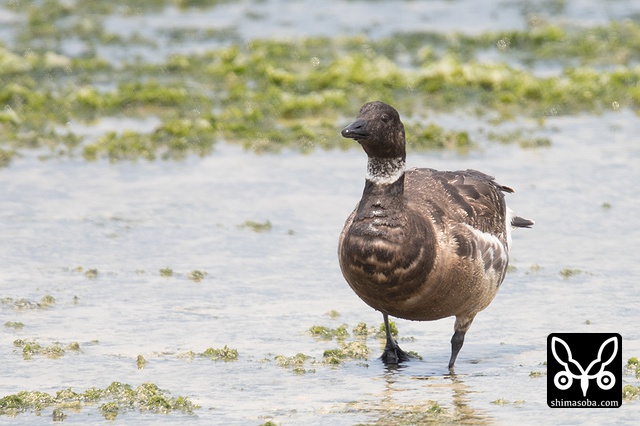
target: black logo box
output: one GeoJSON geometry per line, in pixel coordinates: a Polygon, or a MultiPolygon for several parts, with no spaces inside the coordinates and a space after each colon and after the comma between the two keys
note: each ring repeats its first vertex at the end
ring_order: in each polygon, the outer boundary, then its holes
{"type": "Polygon", "coordinates": [[[608,407],[615,408],[620,406],[622,402],[622,339],[619,333],[553,333],[548,336],[547,343],[547,404],[553,408],[601,408],[608,407]]]}

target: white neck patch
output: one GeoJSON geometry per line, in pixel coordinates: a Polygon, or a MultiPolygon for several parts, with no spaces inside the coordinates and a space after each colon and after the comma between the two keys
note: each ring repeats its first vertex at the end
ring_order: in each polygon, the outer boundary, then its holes
{"type": "Polygon", "coordinates": [[[391,184],[397,181],[404,174],[405,166],[405,161],[402,157],[394,158],[383,158],[371,157],[368,159],[366,180],[376,184],[391,184]]]}

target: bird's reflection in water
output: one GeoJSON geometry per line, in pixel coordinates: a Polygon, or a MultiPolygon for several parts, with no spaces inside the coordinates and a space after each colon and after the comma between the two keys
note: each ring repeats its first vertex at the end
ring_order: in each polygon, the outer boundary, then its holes
{"type": "Polygon", "coordinates": [[[411,375],[406,367],[400,366],[387,366],[381,378],[384,382],[384,388],[380,395],[380,399],[376,398],[363,403],[362,411],[369,413],[372,421],[364,424],[377,425],[410,425],[433,424],[470,424],[481,425],[493,423],[489,415],[477,409],[472,406],[470,396],[473,392],[464,382],[463,377],[454,374],[440,375],[436,373],[425,375],[411,375]]]}

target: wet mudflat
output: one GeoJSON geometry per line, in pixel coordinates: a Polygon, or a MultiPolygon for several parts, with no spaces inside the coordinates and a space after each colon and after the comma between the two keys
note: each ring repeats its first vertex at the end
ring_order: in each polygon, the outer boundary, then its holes
{"type": "MultiPolygon", "coordinates": [[[[546,336],[553,332],[619,332],[623,338],[623,361],[640,356],[638,265],[640,232],[632,221],[640,199],[635,183],[640,177],[640,121],[632,104],[597,113],[549,114],[542,128],[526,117],[493,124],[463,112],[428,112],[428,120],[454,132],[468,132],[475,144],[463,149],[409,150],[408,166],[454,169],[476,168],[517,190],[507,198],[515,211],[537,221],[534,229],[515,231],[510,271],[496,300],[474,321],[452,376],[446,370],[453,319],[424,323],[397,320],[400,345],[424,358],[397,369],[386,369],[377,358],[383,341],[375,335],[382,316],[364,305],[341,278],[335,247],[342,223],[361,195],[366,157],[359,147],[299,150],[294,145],[263,155],[234,143],[218,142],[204,156],[190,153],[177,160],[114,161],[112,156],[52,155],[48,147],[22,148],[0,172],[0,197],[3,243],[0,247],[0,398],[30,392],[106,390],[113,382],[127,384],[139,394],[151,392],[140,385],[153,382],[163,393],[155,399],[131,399],[111,407],[115,392],[92,401],[64,398],[39,410],[36,405],[0,416],[0,423],[49,424],[60,408],[65,423],[103,422],[115,410],[116,423],[284,424],[419,424],[423,423],[514,424],[636,424],[640,414],[638,398],[624,399],[621,409],[549,409],[546,404],[546,336]],[[515,129],[550,143],[502,143],[488,134],[518,135],[515,129]],[[187,398],[190,405],[170,399],[187,398]]],[[[150,131],[161,121],[151,116],[86,122],[77,134],[99,134],[118,127],[150,131]]],[[[267,37],[266,33],[244,34],[259,25],[298,33],[298,26],[273,21],[265,11],[236,22],[241,37],[267,37]]],[[[625,2],[606,3],[610,13],[603,18],[602,10],[565,8],[568,18],[589,23],[627,17],[614,15],[625,2]]],[[[355,115],[355,110],[336,119],[334,137],[355,115]]],[[[177,8],[145,14],[150,19],[183,14],[177,8]]],[[[627,369],[624,382],[638,388],[639,378],[627,369]]],[[[519,28],[524,22],[505,19],[499,21],[504,28],[519,28]]],[[[420,122],[420,112],[400,110],[401,116],[420,122]]],[[[335,2],[335,7],[359,7],[369,2],[335,2]]],[[[275,7],[280,2],[257,2],[257,10],[275,7]]],[[[238,6],[220,5],[222,11],[238,6]]]]}

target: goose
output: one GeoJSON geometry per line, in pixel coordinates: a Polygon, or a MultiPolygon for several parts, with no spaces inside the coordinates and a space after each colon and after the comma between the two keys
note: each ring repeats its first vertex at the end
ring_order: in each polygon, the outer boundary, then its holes
{"type": "Polygon", "coordinates": [[[339,238],[338,255],[341,272],[351,288],[366,304],[382,313],[386,335],[386,343],[381,359],[387,366],[409,361],[410,355],[403,351],[392,337],[389,324],[389,316],[418,321],[430,321],[455,316],[454,333],[451,339],[451,353],[448,368],[452,370],[467,333],[476,315],[490,304],[504,280],[508,264],[512,227],[530,228],[535,221],[516,216],[506,205],[504,194],[515,192],[510,187],[498,184],[493,177],[475,170],[453,171],[439,171],[428,168],[405,169],[405,135],[404,126],[396,109],[380,100],[363,105],[356,120],[341,131],[342,137],[354,139],[361,145],[368,157],[365,185],[362,197],[346,221],[339,238]]]}

